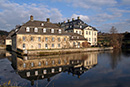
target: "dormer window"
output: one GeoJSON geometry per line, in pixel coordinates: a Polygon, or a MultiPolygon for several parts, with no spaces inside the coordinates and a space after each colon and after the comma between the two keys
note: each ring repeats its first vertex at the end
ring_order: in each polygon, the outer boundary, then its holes
{"type": "Polygon", "coordinates": [[[81,24],[80,27],[81,28],[82,28],[81,24]]]}
{"type": "Polygon", "coordinates": [[[71,24],[70,27],[71,28],[72,28],[71,24]]]}
{"type": "Polygon", "coordinates": [[[44,27],[43,32],[46,33],[46,28],[45,29],[44,27]]]}
{"type": "Polygon", "coordinates": [[[41,26],[44,26],[44,23],[41,23],[41,26]]]}
{"type": "Polygon", "coordinates": [[[59,33],[61,33],[61,29],[59,29],[59,33]]]}
{"type": "Polygon", "coordinates": [[[38,32],[38,28],[36,26],[34,29],[34,32],[38,32]]]}
{"type": "Polygon", "coordinates": [[[30,28],[28,27],[26,27],[26,32],[30,32],[30,28]]]}
{"type": "Polygon", "coordinates": [[[54,33],[54,29],[51,29],[51,33],[54,33]]]}

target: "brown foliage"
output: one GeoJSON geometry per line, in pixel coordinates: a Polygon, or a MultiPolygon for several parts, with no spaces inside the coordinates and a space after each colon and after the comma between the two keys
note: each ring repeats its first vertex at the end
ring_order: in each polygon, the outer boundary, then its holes
{"type": "Polygon", "coordinates": [[[115,48],[121,48],[122,44],[123,35],[118,33],[117,32],[116,28],[113,27],[115,26],[113,26],[110,31],[110,35],[111,33],[110,38],[110,45],[114,47],[115,48]]]}
{"type": "Polygon", "coordinates": [[[89,47],[89,43],[86,41],[87,42],[83,42],[82,45],[84,48],[89,47]]]}

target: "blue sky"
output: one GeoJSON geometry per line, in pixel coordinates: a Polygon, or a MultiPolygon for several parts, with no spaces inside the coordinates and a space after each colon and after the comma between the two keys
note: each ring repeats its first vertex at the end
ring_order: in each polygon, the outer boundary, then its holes
{"type": "Polygon", "coordinates": [[[71,19],[73,18],[77,19],[77,16],[81,16],[79,17],[86,23],[96,28],[100,31],[105,32],[109,32],[112,26],[115,26],[119,33],[120,32],[126,32],[126,31],[130,32],[130,0],[0,0],[0,30],[5,30],[9,31],[15,27],[15,25],[26,23],[29,19],[29,15],[33,15],[35,20],[39,20],[44,21],[47,19],[45,18],[50,18],[52,23],[67,21],[67,19],[73,20],[71,19]]]}

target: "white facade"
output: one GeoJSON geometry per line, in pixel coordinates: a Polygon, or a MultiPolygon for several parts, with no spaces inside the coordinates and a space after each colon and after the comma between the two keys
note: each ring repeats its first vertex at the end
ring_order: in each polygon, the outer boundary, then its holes
{"type": "Polygon", "coordinates": [[[98,32],[94,30],[94,29],[90,27],[85,27],[87,28],[83,29],[84,33],[85,34],[83,34],[85,38],[86,38],[89,43],[91,43],[91,45],[97,45],[97,34],[98,32]]]}

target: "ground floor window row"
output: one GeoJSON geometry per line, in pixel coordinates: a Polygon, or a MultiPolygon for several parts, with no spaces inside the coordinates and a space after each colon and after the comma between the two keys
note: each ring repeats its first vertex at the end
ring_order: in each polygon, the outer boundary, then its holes
{"type": "MultiPolygon", "coordinates": [[[[51,47],[61,47],[61,44],[51,44],[51,46],[47,44],[45,44],[45,48],[51,47]],[[56,46],[56,45],[57,45],[58,46],[56,46]]],[[[25,49],[27,47],[25,43],[23,43],[23,49],[25,49]]],[[[41,47],[42,49],[41,44],[38,44],[37,46],[40,50],[41,47]]],[[[31,48],[34,48],[33,44],[32,46],[31,44],[31,48]]]]}
{"type": "MultiPolygon", "coordinates": [[[[52,47],[50,48],[55,48],[56,47],[61,48],[62,46],[63,45],[59,43],[57,44],[52,43],[51,45],[49,44],[43,44],[46,49],[52,47]]],[[[81,43],[79,42],[73,42],[73,47],[78,46],[80,47],[81,43]]],[[[23,43],[23,49],[26,49],[28,47],[26,45],[28,44],[23,43]]],[[[41,46],[43,45],[39,43],[37,46],[37,48],[40,48],[38,49],[43,48],[41,46]]],[[[33,44],[32,46],[31,44],[31,48],[34,48],[33,44]]]]}

